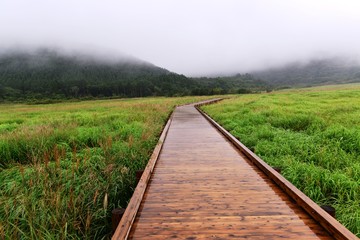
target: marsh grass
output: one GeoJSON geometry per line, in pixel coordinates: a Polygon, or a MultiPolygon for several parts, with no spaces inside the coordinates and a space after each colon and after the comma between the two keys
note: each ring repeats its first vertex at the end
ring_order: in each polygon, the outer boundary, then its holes
{"type": "Polygon", "coordinates": [[[175,105],[198,101],[205,98],[187,97],[189,98],[152,98],[132,100],[110,100],[42,105],[0,105],[0,239],[105,239],[110,237],[110,214],[112,209],[126,206],[135,186],[135,172],[145,167],[160,134],[162,128],[175,105]]]}
{"type": "Polygon", "coordinates": [[[360,127],[360,86],[355,84],[352,88],[347,85],[328,88],[302,89],[298,90],[277,92],[270,94],[244,95],[231,99],[223,101],[217,104],[204,106],[203,109],[241,141],[272,166],[281,167],[283,175],[303,192],[319,204],[332,204],[336,209],[338,220],[354,233],[360,236],[360,127]]]}

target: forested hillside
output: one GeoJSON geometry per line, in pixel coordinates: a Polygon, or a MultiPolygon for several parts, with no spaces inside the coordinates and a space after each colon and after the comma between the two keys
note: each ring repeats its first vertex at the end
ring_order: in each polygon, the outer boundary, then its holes
{"type": "Polygon", "coordinates": [[[241,94],[255,92],[260,91],[264,91],[264,90],[268,91],[272,89],[272,84],[255,77],[252,75],[247,73],[245,74],[237,74],[233,76],[216,77],[212,78],[207,77],[193,78],[193,79],[200,87],[193,90],[193,93],[196,95],[222,94],[229,93],[237,93],[241,94]]]}
{"type": "Polygon", "coordinates": [[[360,82],[360,64],[356,61],[343,58],[329,58],[325,59],[312,60],[306,63],[293,63],[277,68],[254,72],[253,75],[277,87],[298,87],[334,84],[360,82]]]}
{"type": "Polygon", "coordinates": [[[0,96],[9,100],[29,98],[61,98],[98,97],[122,96],[127,97],[139,97],[153,95],[172,95],[176,93],[185,93],[190,82],[187,78],[181,75],[175,74],[151,64],[133,59],[123,60],[116,62],[109,61],[92,58],[62,55],[56,52],[47,50],[42,50],[31,54],[22,52],[7,54],[0,57],[0,96]],[[176,84],[176,90],[171,86],[176,84]]]}
{"type": "Polygon", "coordinates": [[[32,101],[48,99],[59,100],[77,98],[131,97],[160,96],[205,95],[256,91],[268,88],[267,84],[247,74],[243,75],[239,74],[233,77],[192,79],[169,71],[146,62],[129,58],[125,60],[113,61],[86,56],[68,55],[45,49],[32,52],[10,52],[0,55],[0,101],[32,101]]]}

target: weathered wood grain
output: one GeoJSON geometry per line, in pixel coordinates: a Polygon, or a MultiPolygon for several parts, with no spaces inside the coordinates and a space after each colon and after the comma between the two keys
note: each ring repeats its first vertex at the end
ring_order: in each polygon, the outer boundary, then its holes
{"type": "Polygon", "coordinates": [[[216,122],[209,116],[202,111],[199,107],[201,104],[195,106],[199,112],[219,131],[239,150],[254,164],[270,179],[274,181],[278,187],[279,187],[289,196],[301,207],[311,216],[327,231],[336,239],[359,239],[335,219],[326,212],[318,205],[283,177],[275,170],[267,164],[260,158],[237,139],[216,122]]]}
{"type": "MultiPolygon", "coordinates": [[[[131,221],[123,219],[119,230],[112,239],[232,239],[236,238],[263,239],[277,239],[281,238],[296,239],[358,239],[344,228],[340,228],[346,233],[340,234],[335,230],[329,230],[335,220],[330,220],[330,226],[326,223],[321,225],[318,218],[307,212],[300,199],[304,199],[301,194],[291,192],[295,187],[290,184],[292,189],[283,188],[283,182],[273,179],[282,176],[269,167],[254,162],[253,155],[236,146],[233,139],[227,139],[195,109],[193,105],[177,107],[172,116],[172,120],[155,167],[146,182],[146,186],[140,185],[144,192],[134,194],[135,198],[141,199],[136,202],[137,211],[136,216],[131,221]]],[[[314,204],[310,199],[310,209],[317,209],[314,204]]],[[[134,206],[129,204],[130,208],[134,211],[134,206]]]]}

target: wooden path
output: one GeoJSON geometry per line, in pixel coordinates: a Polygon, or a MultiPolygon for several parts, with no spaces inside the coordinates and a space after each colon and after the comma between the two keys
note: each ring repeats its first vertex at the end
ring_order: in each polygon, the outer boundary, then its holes
{"type": "Polygon", "coordinates": [[[112,239],[234,239],[238,238],[259,239],[277,239],[281,238],[296,239],[330,239],[334,237],[346,239],[358,239],[323,211],[320,215],[331,220],[322,225],[305,211],[303,207],[287,193],[272,180],[242,152],[222,134],[191,105],[177,108],[173,114],[172,120],[160,153],[153,170],[149,171],[148,182],[145,178],[143,194],[136,193],[134,198],[138,198],[138,210],[131,201],[129,208],[135,211],[132,218],[131,213],[125,214],[112,239]],[[332,230],[331,225],[335,224],[338,229],[332,230]]]}

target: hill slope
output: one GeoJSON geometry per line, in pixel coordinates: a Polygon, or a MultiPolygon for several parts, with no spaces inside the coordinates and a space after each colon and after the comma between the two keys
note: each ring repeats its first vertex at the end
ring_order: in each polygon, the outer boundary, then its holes
{"type": "Polygon", "coordinates": [[[211,78],[207,77],[194,78],[192,79],[200,86],[192,91],[196,95],[221,94],[230,93],[237,93],[241,94],[248,93],[255,91],[261,91],[268,90],[272,88],[270,84],[258,78],[257,78],[250,74],[246,73],[247,74],[237,74],[232,76],[214,77],[211,78]]]}
{"type": "Polygon", "coordinates": [[[275,86],[280,87],[288,86],[291,87],[295,86],[297,87],[310,86],[345,83],[360,82],[360,64],[354,61],[343,58],[330,58],[326,59],[313,60],[307,63],[294,63],[286,65],[283,67],[276,68],[255,72],[252,74],[275,86]]]}
{"type": "Polygon", "coordinates": [[[47,97],[51,98],[96,97],[122,96],[127,97],[138,97],[154,95],[172,95],[176,93],[180,94],[188,92],[188,86],[193,83],[184,76],[172,73],[165,69],[157,67],[149,63],[134,59],[125,59],[116,61],[94,58],[87,56],[77,56],[63,55],[53,51],[43,49],[32,53],[18,52],[5,54],[0,57],[0,97],[10,99],[35,98],[40,98],[47,97]]]}
{"type": "Polygon", "coordinates": [[[27,52],[14,52],[0,55],[0,100],[13,101],[26,101],[50,99],[89,98],[116,97],[174,96],[179,95],[208,95],[212,94],[244,92],[266,89],[268,85],[248,74],[230,77],[193,79],[177,74],[143,61],[132,58],[121,59],[116,61],[91,56],[67,55],[45,49],[42,49],[31,53],[27,52]]]}

